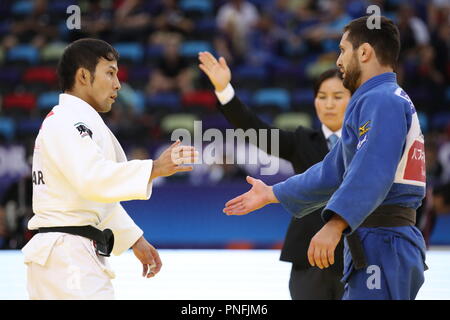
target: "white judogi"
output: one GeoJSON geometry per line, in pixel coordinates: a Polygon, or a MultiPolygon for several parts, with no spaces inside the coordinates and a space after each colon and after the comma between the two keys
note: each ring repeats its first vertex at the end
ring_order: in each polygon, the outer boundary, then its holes
{"type": "MultiPolygon", "coordinates": [[[[28,228],[34,230],[42,227],[91,225],[101,230],[108,228],[113,231],[115,239],[113,254],[118,255],[130,248],[144,232],[133,222],[119,202],[137,199],[149,199],[153,185],[149,183],[152,167],[152,160],[140,160],[126,161],[126,156],[119,143],[97,112],[87,103],[81,99],[68,94],[60,94],[59,105],[55,106],[44,121],[36,139],[33,160],[33,205],[34,217],[29,221],[28,228]]],[[[82,237],[61,233],[43,233],[35,235],[22,250],[28,269],[28,289],[31,299],[109,299],[114,297],[110,279],[115,277],[104,258],[97,256],[91,240],[82,237]]]]}

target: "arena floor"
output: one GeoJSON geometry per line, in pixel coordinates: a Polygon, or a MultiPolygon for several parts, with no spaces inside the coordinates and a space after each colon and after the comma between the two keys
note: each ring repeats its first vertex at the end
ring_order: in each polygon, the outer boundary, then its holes
{"type": "MultiPolygon", "coordinates": [[[[113,281],[117,299],[185,300],[192,299],[218,300],[222,299],[251,300],[280,300],[290,299],[288,288],[288,281],[291,264],[278,261],[279,250],[159,250],[163,264],[163,269],[154,279],[145,279],[141,277],[141,267],[131,251],[126,253],[119,257],[114,257],[110,259],[111,264],[116,273],[116,279],[113,281]]],[[[417,298],[422,299],[450,299],[450,278],[448,274],[450,267],[450,248],[439,247],[428,251],[427,262],[429,269],[425,274],[426,280],[417,298]]],[[[27,299],[26,284],[26,271],[21,251],[0,251],[0,299],[27,299]]]]}

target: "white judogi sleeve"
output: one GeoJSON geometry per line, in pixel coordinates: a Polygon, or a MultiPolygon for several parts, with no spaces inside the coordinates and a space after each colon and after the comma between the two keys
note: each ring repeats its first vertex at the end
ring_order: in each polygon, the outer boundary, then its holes
{"type": "Polygon", "coordinates": [[[101,230],[108,228],[113,231],[115,240],[113,249],[112,253],[115,255],[119,255],[127,250],[143,235],[143,231],[138,227],[120,204],[116,204],[112,209],[110,214],[102,220],[100,224],[96,227],[101,230]]]}
{"type": "Polygon", "coordinates": [[[135,160],[124,162],[117,162],[106,159],[99,147],[89,135],[80,135],[74,123],[66,120],[57,122],[49,119],[45,122],[46,129],[41,132],[43,136],[41,140],[48,160],[56,167],[82,197],[92,201],[108,203],[138,199],[142,200],[150,198],[152,184],[149,182],[153,164],[152,160],[135,160]]]}

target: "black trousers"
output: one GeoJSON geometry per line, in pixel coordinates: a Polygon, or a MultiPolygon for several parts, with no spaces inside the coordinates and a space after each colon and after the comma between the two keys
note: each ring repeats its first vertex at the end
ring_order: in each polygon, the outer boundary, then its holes
{"type": "Polygon", "coordinates": [[[300,269],[293,264],[292,266],[289,284],[289,288],[292,300],[341,300],[344,290],[344,285],[340,281],[342,275],[333,270],[327,268],[322,270],[316,267],[312,267],[307,269],[300,269]]]}

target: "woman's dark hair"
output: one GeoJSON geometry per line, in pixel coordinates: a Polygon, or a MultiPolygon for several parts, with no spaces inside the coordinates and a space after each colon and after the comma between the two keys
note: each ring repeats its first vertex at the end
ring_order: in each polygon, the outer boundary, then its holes
{"type": "Polygon", "coordinates": [[[322,73],[316,80],[313,87],[314,91],[314,97],[316,97],[317,96],[321,86],[323,82],[329,79],[333,78],[337,78],[341,80],[343,80],[342,75],[338,68],[332,68],[322,73]]]}
{"type": "Polygon", "coordinates": [[[79,68],[85,68],[93,75],[92,80],[93,82],[96,67],[98,63],[99,59],[103,58],[110,61],[119,60],[119,53],[108,43],[102,40],[88,38],[84,38],[73,42],[66,48],[58,63],[57,72],[59,78],[60,86],[62,91],[70,90],[73,88],[75,81],[75,74],[79,68]]]}

